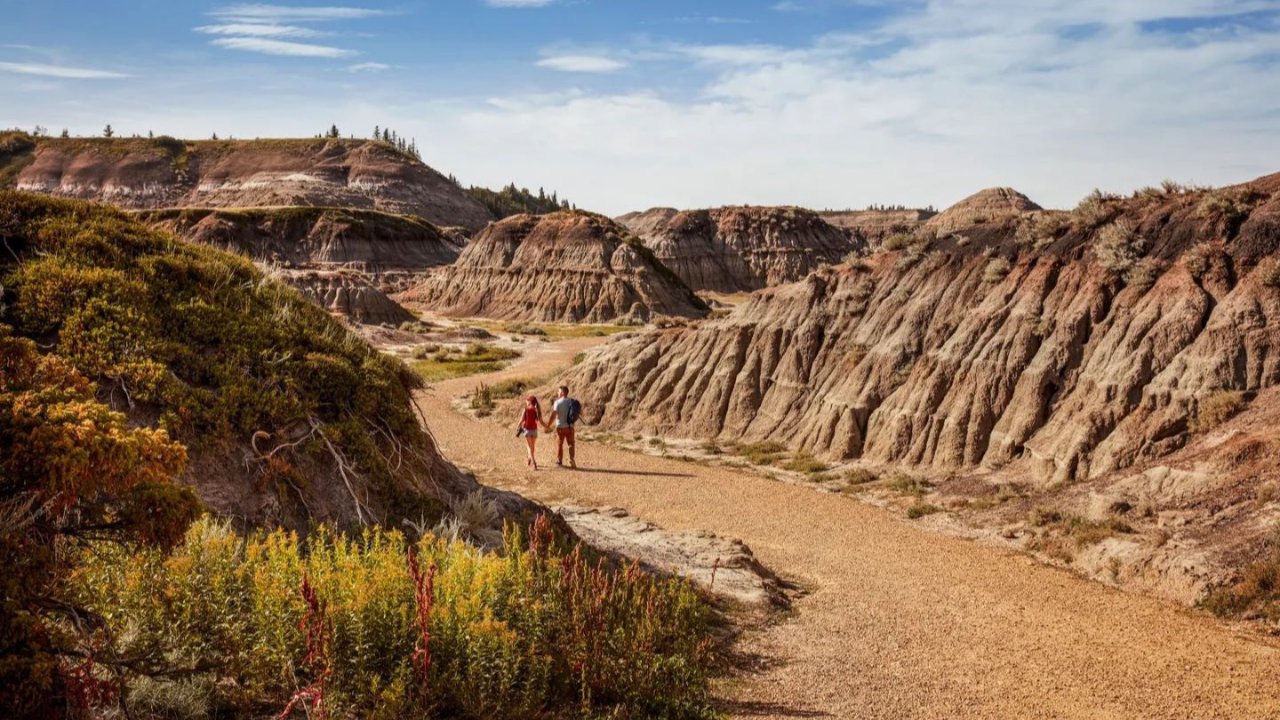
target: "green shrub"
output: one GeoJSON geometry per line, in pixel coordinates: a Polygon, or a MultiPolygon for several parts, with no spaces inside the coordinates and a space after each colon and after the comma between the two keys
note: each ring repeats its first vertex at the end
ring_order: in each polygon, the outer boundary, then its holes
{"type": "Polygon", "coordinates": [[[927,480],[902,471],[896,471],[888,477],[886,486],[890,489],[903,494],[921,496],[933,489],[933,484],[927,480]]]}
{"type": "Polygon", "coordinates": [[[1256,205],[1268,196],[1251,188],[1224,188],[1208,191],[1202,199],[1197,209],[1199,216],[1209,220],[1232,225],[1245,219],[1256,205]]]}
{"type": "Polygon", "coordinates": [[[1124,278],[1126,285],[1145,292],[1153,286],[1168,265],[1164,261],[1154,258],[1143,258],[1124,272],[1124,278]]]}
{"type": "Polygon", "coordinates": [[[112,547],[90,554],[76,585],[86,604],[105,611],[120,654],[150,671],[128,675],[131,687],[146,687],[145,675],[162,677],[175,671],[213,696],[212,705],[248,711],[284,707],[298,685],[311,682],[303,624],[318,628],[323,637],[325,710],[332,716],[507,718],[558,716],[709,717],[707,677],[713,666],[707,607],[687,582],[653,578],[633,565],[620,571],[587,561],[578,547],[566,554],[555,550],[545,517],[536,524],[527,547],[519,532],[509,531],[502,554],[486,554],[464,544],[425,537],[410,549],[399,533],[371,528],[355,539],[320,529],[308,540],[305,554],[297,537],[281,532],[239,537],[226,526],[208,520],[195,524],[173,554],[112,547]],[[305,582],[316,594],[313,608],[298,590],[305,582]],[[424,608],[429,640],[419,631],[424,608]]]}
{"type": "Polygon", "coordinates": [[[1110,219],[1114,213],[1118,196],[1095,189],[1081,201],[1071,213],[1072,217],[1081,225],[1088,229],[1095,227],[1110,219]]]}

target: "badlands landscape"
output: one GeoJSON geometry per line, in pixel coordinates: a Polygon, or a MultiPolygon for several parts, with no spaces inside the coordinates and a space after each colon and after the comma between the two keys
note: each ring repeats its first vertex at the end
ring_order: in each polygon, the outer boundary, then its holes
{"type": "Polygon", "coordinates": [[[1072,209],[1046,209],[1012,188],[985,189],[945,209],[816,211],[795,207],[653,208],[616,217],[561,207],[499,217],[472,192],[382,140],[211,141],[35,137],[15,130],[0,136],[0,283],[0,448],[4,448],[3,550],[15,573],[5,597],[4,706],[14,718],[73,712],[169,717],[435,712],[448,717],[559,717],[573,709],[622,717],[1274,717],[1280,710],[1274,684],[1280,592],[1280,175],[1213,189],[1168,183],[1119,196],[1095,191],[1072,209]],[[562,383],[582,402],[577,469],[530,469],[512,432],[526,393],[548,401],[562,383]]]}

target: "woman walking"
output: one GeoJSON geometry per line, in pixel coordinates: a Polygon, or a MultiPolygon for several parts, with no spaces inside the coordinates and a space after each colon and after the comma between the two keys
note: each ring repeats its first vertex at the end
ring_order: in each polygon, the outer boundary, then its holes
{"type": "Polygon", "coordinates": [[[534,470],[538,469],[535,453],[539,426],[543,421],[540,403],[535,396],[529,395],[525,400],[525,406],[522,413],[517,434],[525,438],[527,445],[527,465],[534,470]]]}

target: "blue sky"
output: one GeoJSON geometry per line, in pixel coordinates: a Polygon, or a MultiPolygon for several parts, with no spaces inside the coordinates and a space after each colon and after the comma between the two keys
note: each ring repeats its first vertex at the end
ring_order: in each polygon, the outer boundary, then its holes
{"type": "Polygon", "coordinates": [[[5,0],[0,31],[0,125],[96,135],[108,121],[120,133],[253,137],[309,136],[336,123],[345,134],[367,135],[379,124],[416,138],[426,162],[469,183],[553,188],[582,206],[613,214],[658,205],[690,207],[737,203],[854,207],[875,203],[945,206],[984,186],[1013,185],[1047,206],[1069,206],[1095,186],[1122,192],[1166,178],[1216,185],[1280,171],[1280,0],[716,0],[442,0],[324,5],[136,1],[5,0]]]}

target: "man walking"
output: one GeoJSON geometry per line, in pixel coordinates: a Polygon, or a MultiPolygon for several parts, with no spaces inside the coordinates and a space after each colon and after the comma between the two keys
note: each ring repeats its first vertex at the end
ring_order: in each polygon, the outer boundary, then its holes
{"type": "MultiPolygon", "coordinates": [[[[576,469],[575,440],[575,434],[574,427],[580,416],[581,406],[577,400],[569,397],[569,387],[561,385],[558,390],[558,395],[552,406],[552,415],[555,419],[557,443],[557,466],[563,466],[564,447],[567,442],[569,452],[569,463],[571,468],[576,469]]],[[[549,421],[546,428],[550,429],[549,421]]]]}

